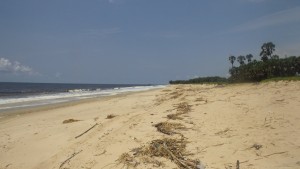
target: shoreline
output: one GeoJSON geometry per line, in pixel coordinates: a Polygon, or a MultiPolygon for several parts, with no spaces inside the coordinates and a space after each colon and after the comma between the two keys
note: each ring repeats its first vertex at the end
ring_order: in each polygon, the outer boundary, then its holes
{"type": "Polygon", "coordinates": [[[113,95],[108,95],[98,96],[91,98],[86,98],[75,100],[63,101],[65,102],[52,103],[41,105],[32,106],[24,107],[20,107],[14,108],[7,110],[0,110],[0,123],[2,120],[6,120],[8,118],[15,116],[22,115],[30,113],[39,113],[39,112],[52,110],[67,107],[71,107],[77,105],[83,104],[85,103],[89,103],[101,101],[107,101],[107,100],[116,98],[121,97],[125,97],[132,94],[143,92],[158,90],[160,90],[160,88],[158,89],[151,89],[144,91],[130,91],[128,92],[120,93],[113,95]]]}
{"type": "Polygon", "coordinates": [[[0,120],[0,169],[10,169],[27,168],[32,169],[47,168],[122,168],[130,164],[137,164],[136,168],[178,168],[176,161],[163,157],[138,156],[131,150],[142,150],[137,148],[147,147],[155,140],[173,139],[178,141],[182,138],[187,142],[183,150],[187,152],[185,159],[198,159],[205,168],[234,168],[238,159],[242,168],[256,169],[271,168],[296,168],[300,166],[299,158],[300,152],[299,144],[300,138],[300,103],[300,82],[275,82],[260,84],[244,84],[223,86],[209,85],[170,85],[164,88],[119,95],[61,106],[35,111],[4,120],[0,120]],[[158,124],[166,124],[173,125],[180,124],[182,128],[157,129],[158,124]],[[126,163],[121,161],[126,154],[126,163]]]}

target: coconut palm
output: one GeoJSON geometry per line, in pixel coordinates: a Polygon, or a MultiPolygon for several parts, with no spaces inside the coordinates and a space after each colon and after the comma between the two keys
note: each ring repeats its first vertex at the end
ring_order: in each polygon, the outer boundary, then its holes
{"type": "Polygon", "coordinates": [[[230,55],[229,60],[232,65],[232,69],[233,67],[233,65],[236,59],[236,57],[235,56],[231,56],[230,55]]]}
{"type": "Polygon", "coordinates": [[[246,55],[246,57],[249,64],[252,60],[253,56],[252,54],[251,54],[250,54],[246,55]]]}
{"type": "Polygon", "coordinates": [[[271,43],[273,42],[267,42],[269,43],[265,43],[261,46],[261,50],[262,50],[260,54],[262,61],[266,62],[269,58],[271,58],[273,51],[275,51],[275,44],[271,43]]]}
{"type": "Polygon", "coordinates": [[[244,61],[246,60],[245,56],[243,56],[241,55],[237,57],[237,61],[241,64],[239,65],[244,65],[246,63],[244,61]]]}

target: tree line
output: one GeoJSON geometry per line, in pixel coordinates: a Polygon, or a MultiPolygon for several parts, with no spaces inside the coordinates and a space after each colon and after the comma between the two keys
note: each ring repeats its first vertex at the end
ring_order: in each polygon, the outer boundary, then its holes
{"type": "Polygon", "coordinates": [[[228,79],[223,77],[213,76],[211,77],[200,77],[192,79],[186,80],[181,80],[169,81],[170,84],[192,84],[209,83],[224,83],[228,81],[228,79]]]}
{"type": "Polygon", "coordinates": [[[300,71],[300,56],[296,57],[297,56],[291,56],[283,58],[277,55],[272,55],[275,50],[275,45],[271,42],[267,42],[269,43],[264,43],[261,47],[260,55],[261,59],[260,61],[252,60],[253,57],[252,53],[245,56],[237,56],[239,57],[231,56],[228,58],[232,66],[229,70],[230,75],[229,82],[258,82],[262,80],[277,77],[281,77],[294,76],[299,75],[300,71]],[[234,63],[236,60],[240,65],[235,68],[234,63]],[[247,59],[247,64],[246,62],[247,59]]]}
{"type": "Polygon", "coordinates": [[[171,84],[182,84],[205,83],[225,83],[230,82],[228,83],[241,82],[258,82],[266,79],[278,77],[283,77],[298,76],[300,73],[300,56],[279,57],[281,56],[274,54],[275,48],[275,44],[271,42],[268,42],[261,45],[260,60],[253,59],[254,57],[251,53],[245,56],[241,55],[236,57],[234,56],[229,56],[229,61],[231,64],[231,68],[229,69],[230,77],[228,78],[220,77],[216,76],[208,77],[202,77],[186,80],[177,80],[168,82],[171,84]],[[239,66],[234,66],[235,61],[239,62],[239,66]]]}

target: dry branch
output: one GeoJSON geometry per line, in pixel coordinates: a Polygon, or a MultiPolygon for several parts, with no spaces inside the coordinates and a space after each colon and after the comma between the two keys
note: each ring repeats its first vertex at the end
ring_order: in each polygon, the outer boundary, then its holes
{"type": "Polygon", "coordinates": [[[287,153],[289,151],[286,151],[282,152],[278,152],[266,155],[263,157],[268,157],[274,155],[287,153]]]}
{"type": "Polygon", "coordinates": [[[80,150],[80,151],[72,154],[69,158],[62,162],[59,168],[60,169],[64,166],[63,165],[70,161],[70,160],[84,150],[80,150]]]}
{"type": "Polygon", "coordinates": [[[90,128],[79,135],[74,138],[76,139],[80,137],[92,129],[97,125],[99,124],[97,123],[91,127],[90,128]]]}

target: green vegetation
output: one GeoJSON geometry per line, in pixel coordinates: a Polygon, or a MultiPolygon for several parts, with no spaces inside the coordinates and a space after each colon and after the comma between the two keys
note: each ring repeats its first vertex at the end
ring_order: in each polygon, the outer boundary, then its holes
{"type": "MultiPolygon", "coordinates": [[[[248,63],[246,65],[240,55],[238,58],[238,61],[241,65],[238,67],[231,66],[233,67],[229,70],[230,75],[229,82],[258,82],[267,79],[278,77],[284,77],[297,76],[300,72],[300,56],[296,57],[297,56],[293,56],[281,58],[277,55],[272,55],[275,50],[275,45],[271,42],[262,44],[260,56],[261,56],[261,61],[253,60],[253,61],[248,59],[248,63]]],[[[232,56],[228,57],[232,59],[232,56]]],[[[232,62],[231,63],[233,66],[232,62]]]]}
{"type": "Polygon", "coordinates": [[[281,81],[300,81],[300,76],[293,76],[291,77],[279,77],[267,79],[260,81],[263,82],[267,82],[276,81],[274,82],[281,81]]]}
{"type": "Polygon", "coordinates": [[[218,83],[216,84],[225,83],[229,83],[252,82],[269,81],[288,80],[299,80],[300,78],[299,73],[300,75],[300,56],[296,57],[297,56],[292,56],[283,58],[277,55],[272,55],[275,50],[275,45],[271,42],[266,42],[261,47],[260,57],[261,61],[253,59],[253,55],[249,54],[245,56],[241,55],[237,57],[233,56],[228,57],[231,64],[231,68],[229,70],[230,76],[228,79],[226,78],[216,76],[212,77],[203,77],[187,80],[178,80],[168,82],[171,84],[179,84],[212,83],[218,83]],[[239,63],[238,67],[234,66],[235,60],[239,63]]]}
{"type": "Polygon", "coordinates": [[[227,83],[228,80],[227,79],[222,77],[215,76],[213,77],[201,77],[188,80],[181,80],[171,81],[168,83],[173,84],[196,84],[211,83],[216,84],[214,83],[220,84],[227,83]]]}

